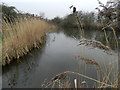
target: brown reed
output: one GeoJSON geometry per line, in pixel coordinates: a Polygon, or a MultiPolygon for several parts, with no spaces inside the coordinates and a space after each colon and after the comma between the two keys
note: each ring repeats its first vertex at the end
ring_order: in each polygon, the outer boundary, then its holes
{"type": "Polygon", "coordinates": [[[46,87],[50,86],[53,82],[54,83],[59,80],[67,78],[65,77],[71,73],[68,71],[67,71],[65,72],[60,73],[55,76],[49,81],[48,82],[45,86],[46,87]]]}
{"type": "Polygon", "coordinates": [[[16,58],[18,59],[24,55],[28,54],[28,52],[30,52],[32,48],[41,48],[41,46],[45,41],[45,33],[49,31],[50,29],[54,28],[54,26],[42,20],[34,18],[35,17],[19,17],[14,20],[16,22],[10,22],[10,23],[7,21],[3,20],[2,24],[3,26],[3,59],[2,61],[3,65],[9,64],[10,63],[12,59],[16,58]]]}
{"type": "MultiPolygon", "coordinates": [[[[66,77],[68,75],[72,74],[80,76],[88,79],[93,81],[97,83],[103,84],[105,88],[106,87],[114,87],[111,83],[111,85],[103,82],[99,82],[101,81],[95,79],[82,74],[75,72],[70,71],[67,71],[63,72],[59,74],[54,77],[46,84],[45,83],[45,88],[46,88],[59,80],[60,80],[66,77]],[[65,77],[63,77],[64,75],[65,77]]],[[[55,87],[54,86],[54,88],[55,88],[55,87]]]]}
{"type": "Polygon", "coordinates": [[[77,58],[83,61],[85,61],[86,64],[90,64],[94,65],[99,66],[98,62],[97,62],[94,60],[85,58],[81,56],[77,56],[77,58]]]}
{"type": "Polygon", "coordinates": [[[102,50],[107,53],[107,54],[112,55],[112,49],[108,46],[106,46],[100,42],[95,40],[81,39],[78,45],[83,45],[92,47],[94,50],[94,48],[98,48],[102,50]]]}

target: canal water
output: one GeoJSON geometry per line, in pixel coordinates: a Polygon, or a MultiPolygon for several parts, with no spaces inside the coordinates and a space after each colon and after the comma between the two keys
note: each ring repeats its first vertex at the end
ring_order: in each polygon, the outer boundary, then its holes
{"type": "MultiPolygon", "coordinates": [[[[63,30],[58,30],[54,32],[51,32],[47,33],[47,38],[46,42],[40,50],[34,50],[28,55],[24,57],[19,59],[7,66],[3,67],[2,80],[2,84],[3,88],[41,88],[43,84],[47,83],[52,78],[56,75],[63,72],[68,71],[77,72],[86,76],[102,81],[102,73],[100,76],[99,73],[100,74],[96,65],[90,64],[80,59],[79,59],[75,57],[79,56],[83,57],[87,59],[93,60],[99,64],[103,71],[107,73],[111,71],[109,78],[109,84],[113,83],[115,77],[116,77],[118,69],[118,58],[114,39],[112,36],[112,32],[108,32],[107,36],[108,35],[110,43],[112,49],[111,54],[105,52],[105,51],[98,48],[92,48],[91,46],[79,45],[80,41],[79,36],[79,31],[77,30],[65,30],[61,29],[63,30]],[[98,75],[101,77],[99,78],[98,79],[98,75]]],[[[106,45],[107,44],[105,40],[104,33],[98,30],[87,30],[89,31],[85,31],[85,38],[91,40],[96,40],[101,42],[106,45]]],[[[75,87],[74,86],[73,80],[76,79],[78,80],[78,87],[81,87],[79,86],[82,82],[86,82],[88,88],[89,87],[93,87],[97,86],[96,82],[93,81],[83,77],[76,75],[70,75],[66,78],[68,78],[71,84],[71,87],[75,87]]]]}

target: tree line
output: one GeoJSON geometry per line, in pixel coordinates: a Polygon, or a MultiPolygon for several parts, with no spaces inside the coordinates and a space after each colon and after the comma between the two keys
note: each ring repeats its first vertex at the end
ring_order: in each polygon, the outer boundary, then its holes
{"type": "Polygon", "coordinates": [[[33,14],[28,13],[24,13],[18,10],[17,9],[16,7],[12,6],[8,6],[7,4],[4,3],[0,4],[0,14],[2,15],[2,19],[4,19],[6,21],[14,23],[15,21],[14,22],[15,18],[26,18],[24,17],[29,18],[33,17],[39,19],[44,19],[43,16],[40,15],[40,16],[33,14]]]}
{"type": "MultiPolygon", "coordinates": [[[[119,0],[115,0],[112,2],[107,2],[106,5],[105,5],[98,0],[99,7],[95,8],[97,9],[95,10],[99,12],[90,12],[78,11],[77,15],[78,15],[80,20],[82,23],[84,29],[100,29],[104,27],[106,23],[107,24],[112,24],[112,26],[118,30],[120,30],[120,2],[119,0]],[[101,7],[102,9],[99,8],[101,7]]],[[[22,13],[13,6],[7,6],[7,5],[3,3],[1,4],[0,5],[0,12],[2,15],[3,19],[7,19],[7,21],[14,22],[14,18],[17,18],[18,16],[29,17],[33,17],[41,19],[45,19],[43,17],[28,13],[22,13]]],[[[65,16],[64,18],[56,17],[55,18],[51,20],[46,20],[57,25],[60,27],[65,28],[78,28],[77,24],[79,23],[77,22],[75,17],[72,13],[70,14],[65,16]]]]}
{"type": "MultiPolygon", "coordinates": [[[[90,12],[78,11],[77,14],[78,15],[80,20],[82,23],[84,29],[100,29],[104,27],[106,25],[110,25],[116,29],[116,30],[120,30],[120,2],[119,0],[115,0],[112,2],[107,2],[106,5],[105,5],[98,0],[99,7],[96,8],[96,11],[98,12],[90,12]]],[[[75,14],[70,14],[65,17],[64,18],[56,17],[50,21],[53,23],[56,24],[61,27],[66,28],[77,28],[77,24],[78,24],[74,15],[75,14]]]]}

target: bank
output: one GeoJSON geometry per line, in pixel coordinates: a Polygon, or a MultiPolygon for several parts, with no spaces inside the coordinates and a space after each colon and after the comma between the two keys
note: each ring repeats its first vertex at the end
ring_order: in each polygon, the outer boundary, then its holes
{"type": "Polygon", "coordinates": [[[10,64],[11,61],[17,59],[18,59],[23,56],[27,54],[34,48],[41,48],[41,45],[45,42],[46,32],[48,32],[50,30],[55,28],[55,26],[45,21],[38,18],[32,17],[17,17],[19,18],[15,18],[14,22],[9,22],[4,19],[3,18],[2,25],[3,35],[2,52],[2,65],[5,66],[6,64],[10,64]]]}

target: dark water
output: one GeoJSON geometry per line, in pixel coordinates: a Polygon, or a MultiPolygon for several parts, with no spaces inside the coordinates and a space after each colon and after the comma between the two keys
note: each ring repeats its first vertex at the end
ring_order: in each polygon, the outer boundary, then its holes
{"type": "MultiPolygon", "coordinates": [[[[28,55],[23,58],[20,59],[10,65],[7,66],[3,68],[3,72],[2,81],[3,88],[11,88],[9,87],[18,88],[40,88],[42,84],[48,81],[57,74],[65,71],[69,71],[78,72],[87,76],[97,79],[97,69],[95,65],[87,64],[83,61],[76,59],[75,56],[78,55],[82,56],[86,58],[94,60],[100,64],[100,67],[104,69],[104,71],[108,72],[108,68],[112,67],[114,69],[113,70],[110,76],[110,82],[111,84],[118,70],[117,67],[118,67],[117,63],[118,59],[116,51],[116,46],[112,44],[115,43],[114,39],[115,38],[111,37],[112,33],[108,32],[110,44],[114,51],[112,51],[112,55],[110,55],[104,52],[104,51],[97,48],[93,49],[87,46],[82,46],[84,45],[78,46],[79,42],[79,34],[78,30],[59,30],[56,32],[52,32],[47,34],[47,40],[45,44],[42,48],[41,50],[35,50],[28,55]]],[[[101,31],[87,30],[89,31],[85,31],[85,37],[88,39],[96,40],[100,41],[105,44],[106,44],[105,38],[104,37],[104,33],[100,32],[101,31]]],[[[77,83],[81,83],[82,81],[86,81],[88,86],[92,88],[95,84],[96,86],[95,82],[79,76],[75,75],[69,77],[73,78],[69,80],[73,83],[73,79],[77,78],[80,81],[77,83]]],[[[120,36],[120,34],[117,35],[120,36]]]]}

